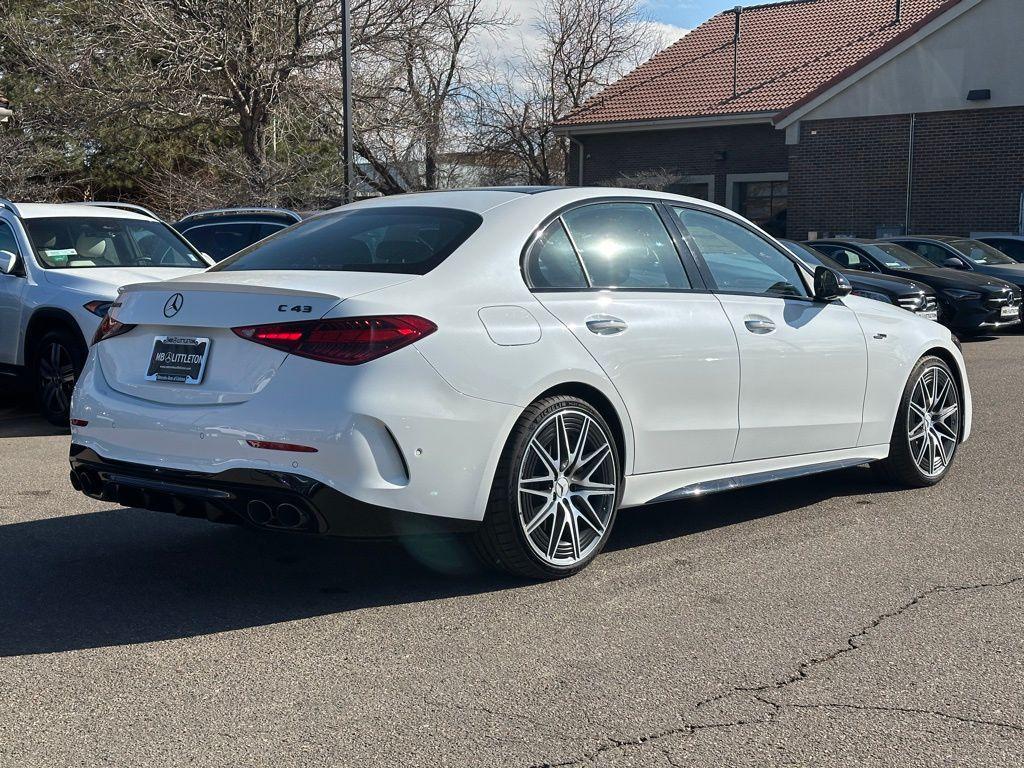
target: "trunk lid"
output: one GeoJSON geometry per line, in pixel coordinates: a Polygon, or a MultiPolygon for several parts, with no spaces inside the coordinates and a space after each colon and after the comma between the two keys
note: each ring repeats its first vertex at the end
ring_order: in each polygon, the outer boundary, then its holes
{"type": "Polygon", "coordinates": [[[242,326],[316,320],[345,299],[415,279],[412,275],[359,272],[265,272],[212,272],[168,281],[127,286],[110,313],[119,322],[137,326],[128,333],[98,343],[95,353],[107,383],[120,393],[163,404],[232,404],[246,401],[265,389],[289,354],[239,338],[231,329],[242,326]],[[209,340],[201,382],[196,384],[148,379],[158,337],[209,340]]]}

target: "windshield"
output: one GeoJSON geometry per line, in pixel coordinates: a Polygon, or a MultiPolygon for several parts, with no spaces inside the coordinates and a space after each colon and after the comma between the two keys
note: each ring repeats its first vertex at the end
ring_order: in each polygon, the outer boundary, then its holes
{"type": "Polygon", "coordinates": [[[973,263],[979,265],[993,265],[1016,264],[1017,262],[991,246],[976,240],[965,239],[950,242],[949,245],[962,254],[973,263]]]}
{"type": "Polygon", "coordinates": [[[434,268],[458,248],[482,224],[482,217],[470,212],[445,208],[381,206],[340,210],[310,218],[247,248],[219,263],[210,271],[285,270],[311,270],[379,272],[423,275],[434,268]]]}
{"type": "Polygon", "coordinates": [[[49,269],[113,268],[122,267],[149,267],[206,268],[207,264],[164,224],[155,221],[124,218],[80,217],[28,218],[24,223],[40,266],[49,269]]]}
{"type": "Polygon", "coordinates": [[[785,240],[780,241],[802,261],[806,264],[812,267],[823,266],[836,270],[842,270],[843,268],[839,263],[833,260],[828,256],[813,248],[794,241],[785,240]]]}
{"type": "Polygon", "coordinates": [[[907,270],[924,268],[933,269],[935,265],[902,246],[892,243],[879,243],[877,244],[866,244],[862,246],[887,268],[897,270],[907,270]]]}

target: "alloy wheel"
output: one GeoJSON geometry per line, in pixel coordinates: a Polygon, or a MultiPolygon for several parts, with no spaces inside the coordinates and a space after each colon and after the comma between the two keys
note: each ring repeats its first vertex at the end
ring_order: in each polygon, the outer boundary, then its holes
{"type": "Polygon", "coordinates": [[[43,405],[50,413],[63,414],[69,411],[71,398],[76,380],[76,375],[71,353],[65,346],[57,342],[52,342],[40,351],[38,370],[43,405]]]}
{"type": "Polygon", "coordinates": [[[917,467],[926,477],[933,478],[945,472],[951,462],[959,439],[960,429],[960,406],[958,389],[948,371],[937,365],[925,369],[916,383],[909,403],[908,438],[912,457],[917,467]]]}
{"type": "Polygon", "coordinates": [[[618,496],[618,482],[616,462],[611,442],[600,425],[591,417],[579,410],[565,409],[549,416],[536,430],[521,462],[518,478],[518,515],[520,526],[531,549],[543,562],[558,567],[571,567],[584,560],[600,545],[613,514],[618,496]]]}

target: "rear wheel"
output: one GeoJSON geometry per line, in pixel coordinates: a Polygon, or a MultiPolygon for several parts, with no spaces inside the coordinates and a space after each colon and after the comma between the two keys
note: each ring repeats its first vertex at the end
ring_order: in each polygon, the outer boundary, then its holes
{"type": "Polygon", "coordinates": [[[71,333],[61,328],[46,333],[36,347],[33,358],[33,370],[37,403],[41,413],[48,421],[58,426],[68,426],[71,397],[78,377],[83,367],[87,353],[80,341],[71,333]]]}
{"type": "Polygon", "coordinates": [[[560,578],[580,571],[602,550],[610,534],[621,495],[619,456],[614,436],[600,413],[585,401],[571,396],[554,396],[531,404],[519,419],[500,460],[484,522],[475,536],[476,549],[486,562],[520,576],[541,579],[560,578]]]}
{"type": "Polygon", "coordinates": [[[910,376],[901,401],[891,440],[889,457],[876,465],[884,477],[895,483],[909,487],[924,487],[936,484],[945,476],[953,462],[960,440],[962,412],[961,394],[955,378],[948,365],[938,357],[927,356],[919,362],[910,376]]]}

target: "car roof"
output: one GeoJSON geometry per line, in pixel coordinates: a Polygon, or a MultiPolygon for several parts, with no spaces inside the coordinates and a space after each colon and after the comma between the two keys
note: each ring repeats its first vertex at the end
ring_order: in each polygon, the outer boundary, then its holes
{"type": "Polygon", "coordinates": [[[481,214],[508,203],[518,201],[524,204],[541,196],[546,202],[550,197],[550,207],[554,209],[599,198],[636,198],[657,199],[667,203],[685,202],[732,217],[738,217],[734,211],[704,200],[660,191],[613,187],[552,186],[548,187],[493,187],[426,191],[366,199],[333,209],[337,211],[354,208],[385,206],[430,206],[460,209],[481,214]]]}
{"type": "Polygon", "coordinates": [[[110,208],[101,206],[83,205],[71,203],[48,204],[44,203],[17,203],[17,210],[22,219],[63,217],[86,218],[119,218],[148,221],[154,221],[150,217],[131,211],[118,208],[110,208]]]}
{"type": "Polygon", "coordinates": [[[815,242],[826,243],[836,243],[860,245],[876,244],[886,242],[881,240],[866,238],[851,238],[836,237],[832,238],[820,238],[806,243],[812,246],[815,242]]]}
{"type": "Polygon", "coordinates": [[[290,209],[266,207],[237,207],[233,208],[207,209],[188,214],[174,224],[175,227],[220,221],[228,222],[232,221],[260,219],[271,221],[286,221],[290,223],[295,223],[303,219],[303,215],[296,211],[290,209]]]}
{"type": "Polygon", "coordinates": [[[928,240],[947,243],[971,238],[944,235],[904,235],[893,239],[899,240],[901,239],[922,240],[928,240]]]}

